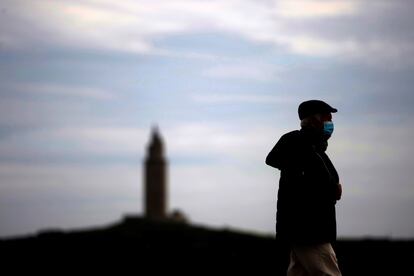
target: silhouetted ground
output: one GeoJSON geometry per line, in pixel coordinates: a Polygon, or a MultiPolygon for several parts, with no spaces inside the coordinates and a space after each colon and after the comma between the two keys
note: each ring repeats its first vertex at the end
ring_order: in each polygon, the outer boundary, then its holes
{"type": "MultiPolygon", "coordinates": [[[[0,241],[0,253],[4,271],[7,267],[15,273],[20,271],[52,273],[56,275],[67,274],[82,274],[86,272],[110,272],[117,275],[148,275],[159,272],[202,274],[213,274],[254,272],[254,275],[285,275],[286,265],[286,249],[272,238],[223,230],[215,230],[183,224],[169,222],[153,221],[130,216],[121,223],[105,228],[77,231],[58,231],[41,233],[35,236],[0,241]]],[[[343,274],[348,275],[414,275],[414,241],[360,240],[338,241],[335,247],[343,274]]]]}

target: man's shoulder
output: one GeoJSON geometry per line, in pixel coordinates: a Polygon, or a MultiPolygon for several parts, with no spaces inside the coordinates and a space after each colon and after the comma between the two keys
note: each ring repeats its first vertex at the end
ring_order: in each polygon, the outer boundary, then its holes
{"type": "Polygon", "coordinates": [[[298,149],[303,147],[304,144],[305,146],[305,140],[303,136],[303,133],[299,130],[294,130],[287,133],[286,133],[280,138],[279,143],[283,147],[293,149],[298,149]]]}
{"type": "Polygon", "coordinates": [[[294,130],[284,134],[280,139],[286,141],[291,141],[293,142],[298,140],[301,139],[301,132],[298,130],[294,130]]]}

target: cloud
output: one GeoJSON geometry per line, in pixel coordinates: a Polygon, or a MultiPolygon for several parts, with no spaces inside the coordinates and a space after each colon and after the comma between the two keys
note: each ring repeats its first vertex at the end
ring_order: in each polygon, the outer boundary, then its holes
{"type": "Polygon", "coordinates": [[[203,72],[204,76],[216,78],[235,79],[251,80],[264,82],[268,81],[272,81],[278,78],[278,74],[277,76],[278,70],[274,66],[261,64],[252,64],[247,62],[244,64],[224,64],[212,67],[203,72]]]}
{"type": "Polygon", "coordinates": [[[75,103],[68,104],[68,102],[60,101],[51,101],[50,99],[42,100],[38,99],[32,100],[28,100],[16,98],[9,98],[5,97],[0,103],[0,109],[2,112],[2,116],[0,116],[0,127],[17,128],[27,128],[31,129],[35,127],[41,128],[54,126],[71,125],[84,125],[97,124],[104,119],[102,117],[92,116],[90,105],[84,101],[79,101],[75,103]]]}
{"type": "Polygon", "coordinates": [[[67,85],[55,83],[19,83],[11,85],[12,89],[16,91],[27,95],[40,96],[44,95],[45,96],[68,97],[75,98],[86,98],[98,100],[111,100],[115,98],[115,95],[110,91],[99,88],[85,86],[81,86],[67,85]]]}
{"type": "Polygon", "coordinates": [[[226,124],[205,122],[200,124],[195,123],[179,124],[173,127],[167,128],[163,131],[165,134],[168,150],[172,156],[188,156],[198,158],[213,158],[217,161],[232,162],[240,163],[243,160],[251,160],[248,162],[254,162],[259,161],[261,164],[264,159],[264,154],[268,151],[274,137],[274,130],[268,126],[260,125],[253,127],[246,128],[238,126],[230,127],[226,124]]]}
{"type": "Polygon", "coordinates": [[[33,129],[29,129],[3,138],[0,142],[0,153],[2,162],[20,162],[25,163],[27,159],[32,162],[67,164],[65,163],[108,163],[129,162],[134,158],[138,160],[143,154],[149,135],[149,131],[144,129],[129,127],[100,127],[93,126],[89,127],[62,127],[33,129]]]}
{"type": "Polygon", "coordinates": [[[120,2],[108,1],[44,1],[7,1],[3,3],[4,16],[0,19],[0,41],[3,48],[15,47],[24,49],[28,45],[35,46],[60,47],[128,52],[143,54],[154,54],[165,53],[169,49],[157,49],[154,45],[154,41],[177,34],[188,34],[200,32],[214,32],[235,34],[254,42],[272,45],[300,55],[331,57],[358,62],[364,61],[375,65],[392,63],[396,64],[409,62],[404,58],[414,52],[413,39],[409,28],[412,24],[409,15],[404,13],[410,6],[404,1],[393,1],[392,4],[379,1],[274,1],[248,1],[242,0],[220,1],[144,1],[124,1],[120,2]],[[389,27],[391,23],[400,27],[394,30],[389,27]],[[377,56],[382,56],[382,62],[378,61],[377,56]],[[401,11],[404,16],[396,17],[401,11]]]}
{"type": "Polygon", "coordinates": [[[360,51],[361,47],[357,41],[351,40],[346,41],[342,40],[341,42],[329,40],[322,37],[306,35],[298,34],[300,35],[294,35],[282,36],[277,39],[278,42],[288,45],[292,52],[303,55],[310,56],[330,57],[333,56],[342,56],[344,55],[350,57],[357,55],[360,51]]]}
{"type": "Polygon", "coordinates": [[[304,0],[288,1],[284,1],[275,1],[276,5],[276,13],[283,17],[292,18],[309,18],[332,17],[348,15],[352,15],[356,13],[358,9],[358,1],[312,1],[304,0]]]}
{"type": "Polygon", "coordinates": [[[246,94],[223,93],[221,94],[207,93],[201,94],[193,94],[192,97],[193,100],[198,103],[215,104],[243,103],[252,104],[277,104],[292,103],[296,103],[296,99],[290,98],[286,96],[266,95],[260,95],[256,93],[246,94]]]}
{"type": "Polygon", "coordinates": [[[135,39],[125,39],[129,29],[124,26],[133,26],[136,21],[133,16],[124,11],[122,12],[107,6],[108,1],[104,2],[100,5],[95,5],[93,1],[85,2],[60,1],[60,2],[44,0],[45,1],[31,1],[30,4],[25,1],[16,1],[12,4],[5,5],[6,15],[3,20],[12,20],[11,28],[3,30],[1,37],[8,37],[9,44],[18,48],[24,47],[26,43],[31,42],[35,46],[80,48],[89,49],[120,50],[136,52],[145,52],[149,50],[150,46],[141,36],[134,35],[135,39]]]}
{"type": "MultiPolygon", "coordinates": [[[[29,160],[45,161],[50,160],[57,163],[65,163],[78,162],[83,159],[90,163],[105,161],[110,162],[113,158],[115,163],[120,161],[119,156],[139,159],[143,157],[150,138],[150,130],[136,127],[99,127],[95,126],[83,127],[66,127],[53,127],[37,129],[28,129],[3,138],[0,142],[0,155],[4,163],[9,159],[15,162],[29,160]]],[[[186,124],[179,124],[160,129],[165,139],[168,154],[174,158],[187,157],[194,159],[211,159],[228,161],[235,160],[242,156],[254,156],[257,151],[251,151],[252,148],[261,148],[266,151],[269,144],[262,142],[272,136],[265,133],[272,131],[268,128],[259,126],[248,130],[238,128],[228,129],[227,125],[215,123],[207,123],[201,124],[190,123],[186,124]]],[[[260,160],[264,158],[260,155],[256,157],[260,160]]]]}

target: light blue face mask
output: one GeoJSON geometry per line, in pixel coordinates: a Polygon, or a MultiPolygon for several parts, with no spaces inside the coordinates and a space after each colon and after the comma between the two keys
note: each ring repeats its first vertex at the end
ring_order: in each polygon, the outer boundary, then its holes
{"type": "Polygon", "coordinates": [[[331,136],[334,130],[334,125],[332,121],[325,121],[324,124],[323,129],[323,133],[328,136],[331,136]]]}

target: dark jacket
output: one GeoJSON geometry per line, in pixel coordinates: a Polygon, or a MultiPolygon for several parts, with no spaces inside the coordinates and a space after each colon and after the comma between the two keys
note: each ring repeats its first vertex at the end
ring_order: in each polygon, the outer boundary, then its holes
{"type": "Polygon", "coordinates": [[[312,133],[303,129],[290,132],[282,136],[266,158],[266,164],[280,170],[280,178],[277,204],[276,227],[276,237],[289,243],[296,244],[308,244],[326,242],[332,242],[336,240],[336,219],[335,210],[337,185],[339,181],[338,174],[329,158],[325,152],[327,145],[326,140],[318,138],[312,133]]]}

